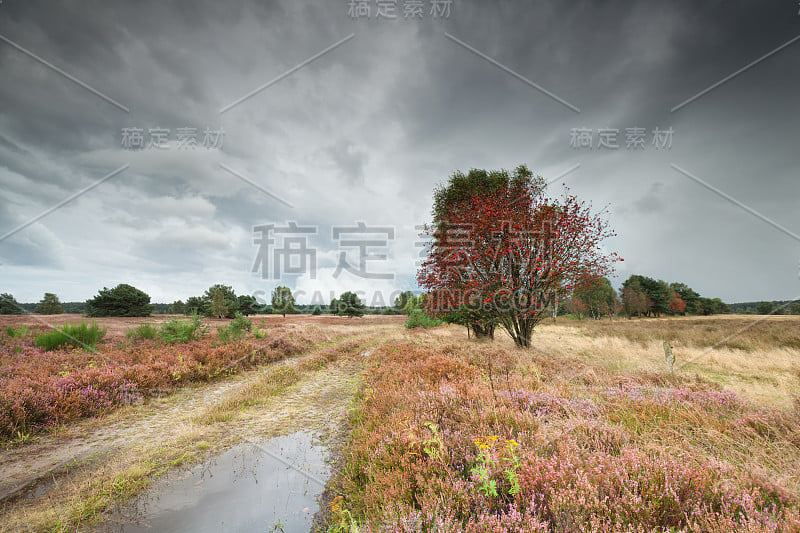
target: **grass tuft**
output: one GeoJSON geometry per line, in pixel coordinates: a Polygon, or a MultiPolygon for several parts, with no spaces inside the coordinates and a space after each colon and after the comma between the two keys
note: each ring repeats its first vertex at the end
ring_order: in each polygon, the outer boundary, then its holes
{"type": "Polygon", "coordinates": [[[97,324],[93,322],[89,326],[84,320],[79,324],[67,324],[50,332],[36,336],[35,345],[46,351],[52,351],[65,347],[84,348],[93,350],[98,342],[103,338],[106,332],[105,328],[100,328],[97,324]]]}

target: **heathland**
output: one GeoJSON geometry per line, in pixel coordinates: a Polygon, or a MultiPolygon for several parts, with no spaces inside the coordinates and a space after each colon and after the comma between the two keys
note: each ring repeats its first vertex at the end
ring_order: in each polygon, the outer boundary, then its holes
{"type": "MultiPolygon", "coordinates": [[[[529,349],[519,349],[499,331],[494,341],[468,339],[466,329],[455,325],[406,330],[401,317],[348,318],[296,315],[253,317],[251,324],[233,327],[230,320],[202,320],[213,331],[185,340],[161,335],[163,319],[97,319],[97,330],[107,330],[93,345],[62,346],[48,351],[35,338],[47,329],[31,316],[3,317],[0,335],[0,402],[2,530],[84,530],[102,521],[110,510],[139,493],[164,473],[204,460],[245,439],[311,428],[326,435],[337,464],[326,491],[321,527],[333,531],[800,531],[800,318],[787,316],[756,319],[744,316],[544,321],[535,329],[529,349]],[[670,342],[676,360],[670,372],[665,363],[664,341],[670,342]]],[[[75,324],[81,317],[62,315],[43,319],[75,324]]]]}

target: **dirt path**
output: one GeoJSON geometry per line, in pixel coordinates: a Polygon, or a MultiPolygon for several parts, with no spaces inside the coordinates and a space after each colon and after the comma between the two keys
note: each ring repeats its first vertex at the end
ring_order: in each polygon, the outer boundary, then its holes
{"type": "Polygon", "coordinates": [[[247,439],[283,435],[302,429],[331,435],[344,416],[347,404],[359,379],[361,353],[378,343],[385,333],[374,332],[368,335],[358,335],[305,355],[237,375],[222,381],[181,390],[171,396],[150,401],[143,405],[123,409],[105,418],[79,422],[60,432],[3,453],[0,461],[0,501],[4,500],[0,530],[56,530],[80,528],[98,520],[109,507],[142,492],[153,479],[176,466],[196,462],[235,443],[247,439]]]}

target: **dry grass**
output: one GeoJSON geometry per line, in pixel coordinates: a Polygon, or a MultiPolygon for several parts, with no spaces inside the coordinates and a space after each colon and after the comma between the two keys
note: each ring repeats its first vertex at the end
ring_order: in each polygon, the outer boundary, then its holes
{"type": "Polygon", "coordinates": [[[800,406],[791,404],[798,392],[800,353],[788,344],[799,323],[783,318],[750,328],[743,342],[748,350],[717,346],[704,355],[704,347],[716,343],[697,334],[699,321],[724,338],[748,324],[741,318],[622,321],[608,324],[566,321],[538,326],[531,351],[517,350],[505,335],[492,342],[467,342],[465,330],[452,326],[408,333],[404,339],[373,355],[351,422],[352,432],[343,453],[344,467],[333,485],[341,496],[333,502],[330,530],[395,531],[454,530],[479,531],[800,531],[800,406]],[[662,343],[666,336],[676,346],[677,364],[705,355],[675,374],[666,373],[662,343]]]}
{"type": "Polygon", "coordinates": [[[759,321],[759,317],[730,316],[725,318],[709,317],[601,321],[587,320],[583,321],[561,320],[556,324],[544,323],[535,331],[535,346],[545,352],[560,355],[576,355],[606,369],[660,371],[665,368],[663,341],[673,344],[676,360],[675,367],[681,374],[698,375],[756,400],[789,408],[800,393],[800,317],[772,317],[759,321]]]}
{"type": "MultiPolygon", "coordinates": [[[[352,323],[326,325],[323,337],[329,340],[307,355],[248,372],[218,384],[219,395],[210,390],[194,393],[190,390],[163,399],[159,411],[168,418],[168,427],[152,430],[158,422],[140,408],[120,412],[113,418],[127,433],[138,433],[141,437],[133,442],[125,438],[116,446],[84,459],[77,460],[51,483],[44,480],[38,484],[31,499],[22,496],[3,504],[0,531],[70,531],[90,529],[108,510],[147,489],[155,479],[174,468],[195,463],[207,456],[247,438],[279,435],[317,425],[332,430],[329,426],[344,415],[345,406],[359,377],[360,352],[384,339],[387,333],[385,324],[352,323]]],[[[100,419],[86,422],[86,440],[94,440],[94,433],[108,434],[108,424],[100,419]]],[[[316,325],[285,324],[307,335],[316,325]]],[[[14,451],[24,462],[25,445],[14,451]]]]}

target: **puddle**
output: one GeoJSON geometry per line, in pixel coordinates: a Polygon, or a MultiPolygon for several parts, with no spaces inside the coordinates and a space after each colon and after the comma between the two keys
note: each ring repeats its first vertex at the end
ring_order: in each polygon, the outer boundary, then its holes
{"type": "Polygon", "coordinates": [[[311,433],[300,432],[259,443],[246,443],[229,450],[205,464],[156,484],[148,493],[114,513],[98,531],[105,532],[255,532],[264,533],[272,531],[295,532],[306,532],[310,530],[313,517],[318,509],[317,496],[322,494],[329,470],[324,458],[324,447],[313,442],[311,433]]]}

